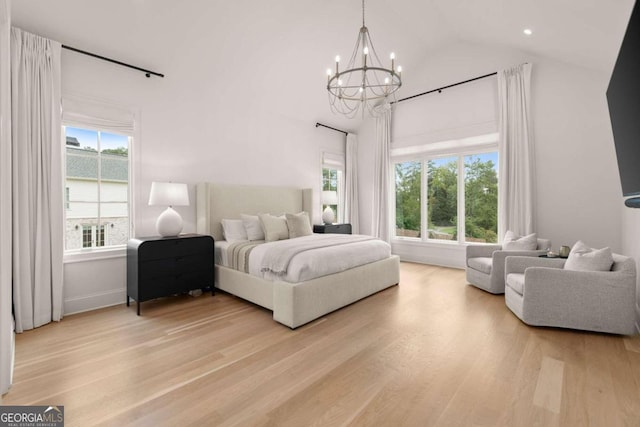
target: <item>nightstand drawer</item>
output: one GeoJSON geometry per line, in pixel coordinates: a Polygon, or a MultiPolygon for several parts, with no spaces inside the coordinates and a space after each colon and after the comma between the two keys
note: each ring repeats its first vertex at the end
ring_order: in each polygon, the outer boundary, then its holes
{"type": "Polygon", "coordinates": [[[348,223],[344,224],[329,224],[313,225],[313,233],[322,233],[345,234],[352,234],[352,229],[351,224],[348,223]]]}
{"type": "Polygon", "coordinates": [[[210,239],[195,237],[188,239],[172,239],[143,242],[138,249],[138,257],[143,260],[163,259],[201,253],[208,250],[211,246],[210,239]]]}
{"type": "Polygon", "coordinates": [[[173,258],[161,259],[140,262],[139,269],[139,274],[143,277],[153,278],[180,273],[184,273],[201,269],[208,262],[213,264],[213,258],[207,254],[203,255],[199,255],[181,256],[173,258]]]}

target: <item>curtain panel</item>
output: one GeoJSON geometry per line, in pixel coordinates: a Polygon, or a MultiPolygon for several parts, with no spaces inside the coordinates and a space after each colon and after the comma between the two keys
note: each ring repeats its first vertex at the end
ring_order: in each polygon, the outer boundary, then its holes
{"type": "Polygon", "coordinates": [[[344,217],[345,222],[350,223],[354,234],[359,234],[359,204],[357,172],[357,148],[358,142],[357,135],[350,133],[346,135],[346,142],[345,189],[345,194],[344,217]]]}
{"type": "Polygon", "coordinates": [[[11,130],[12,150],[12,214],[13,298],[16,332],[31,329],[62,318],[63,302],[63,214],[61,116],[60,43],[12,27],[11,32],[11,84],[12,126],[11,130]]]}
{"type": "Polygon", "coordinates": [[[12,382],[14,351],[14,329],[12,313],[12,225],[11,184],[12,177],[11,158],[11,100],[10,33],[11,29],[10,16],[10,0],[0,0],[0,201],[0,272],[0,395],[6,393],[10,387],[12,382]]]}
{"type": "Polygon", "coordinates": [[[374,184],[372,226],[372,231],[375,236],[387,242],[391,241],[390,230],[390,192],[389,188],[390,184],[390,157],[391,135],[391,105],[387,103],[375,107],[376,117],[376,152],[374,170],[374,184]]]}
{"type": "Polygon", "coordinates": [[[499,226],[498,235],[502,238],[508,229],[519,235],[526,235],[535,231],[534,216],[534,183],[533,179],[534,165],[534,149],[531,131],[530,90],[531,64],[522,64],[498,72],[499,138],[500,159],[499,164],[500,189],[498,205],[498,222],[499,226]]]}

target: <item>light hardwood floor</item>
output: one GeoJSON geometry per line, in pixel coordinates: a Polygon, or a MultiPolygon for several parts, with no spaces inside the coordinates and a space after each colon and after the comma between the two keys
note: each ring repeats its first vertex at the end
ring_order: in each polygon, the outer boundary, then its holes
{"type": "Polygon", "coordinates": [[[18,335],[14,385],[3,404],[65,405],[66,426],[111,425],[178,426],[233,425],[306,426],[360,425],[365,426],[427,425],[590,426],[640,425],[640,338],[524,326],[504,305],[504,297],[491,295],[466,284],[464,271],[402,262],[400,284],[293,331],[271,320],[271,312],[226,294],[175,297],[144,303],[141,317],[135,316],[135,307],[118,306],[65,318],[62,322],[18,335]]]}

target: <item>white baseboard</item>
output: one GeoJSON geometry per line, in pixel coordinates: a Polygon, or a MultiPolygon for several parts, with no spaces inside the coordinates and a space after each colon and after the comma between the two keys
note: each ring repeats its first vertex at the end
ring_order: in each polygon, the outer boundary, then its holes
{"type": "Polygon", "coordinates": [[[430,256],[423,256],[415,254],[397,253],[394,254],[400,256],[401,261],[411,262],[438,266],[452,268],[460,269],[464,269],[464,266],[461,266],[457,263],[453,262],[449,259],[430,256]]]}
{"type": "Polygon", "coordinates": [[[119,289],[115,289],[103,292],[79,296],[73,298],[65,299],[64,304],[64,315],[69,315],[111,306],[121,304],[126,302],[126,290],[124,287],[119,289]]]}

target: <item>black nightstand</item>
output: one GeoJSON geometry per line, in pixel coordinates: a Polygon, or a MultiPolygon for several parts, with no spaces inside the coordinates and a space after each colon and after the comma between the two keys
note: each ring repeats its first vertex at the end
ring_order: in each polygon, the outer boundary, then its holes
{"type": "Polygon", "coordinates": [[[352,234],[352,229],[351,224],[345,223],[347,224],[329,224],[313,225],[313,233],[322,233],[345,234],[352,234]]]}
{"type": "Polygon", "coordinates": [[[130,239],[127,246],[127,307],[131,297],[137,302],[137,314],[140,315],[140,303],[153,299],[205,288],[211,288],[212,296],[214,292],[214,240],[211,236],[194,234],[186,234],[173,237],[144,237],[130,239]]]}

